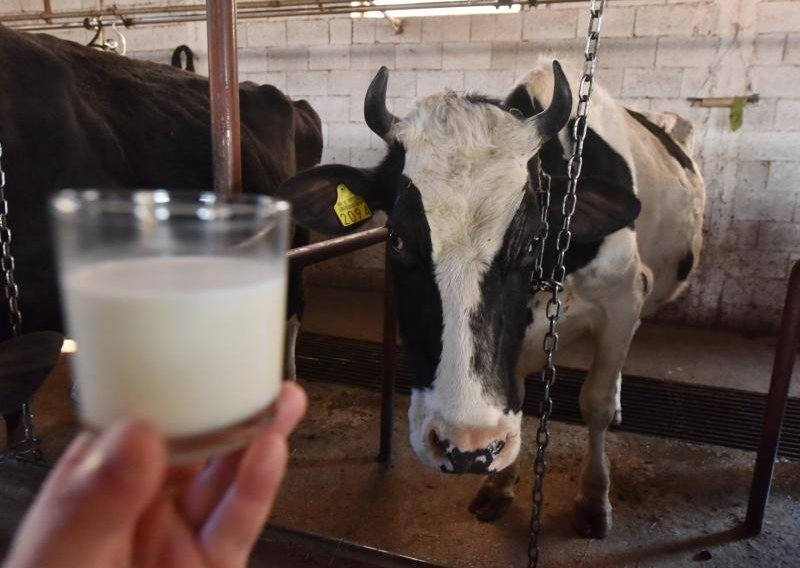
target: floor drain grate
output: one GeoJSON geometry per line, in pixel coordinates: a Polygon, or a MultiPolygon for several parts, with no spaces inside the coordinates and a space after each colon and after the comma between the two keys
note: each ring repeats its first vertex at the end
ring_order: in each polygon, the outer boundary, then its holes
{"type": "MultiPolygon", "coordinates": [[[[751,450],[757,449],[766,403],[766,395],[725,388],[692,385],[671,381],[625,375],[622,392],[623,424],[618,430],[751,450]]],[[[380,389],[381,363],[381,347],[378,343],[302,333],[297,346],[297,363],[298,375],[307,379],[380,389]]],[[[572,423],[582,423],[578,403],[578,395],[585,372],[572,369],[560,369],[558,380],[553,388],[554,419],[572,423]]],[[[787,405],[779,454],[786,458],[800,459],[800,399],[789,398],[787,405]]],[[[526,415],[536,414],[542,394],[542,384],[533,376],[528,378],[523,408],[526,415]]],[[[410,374],[399,348],[397,383],[399,392],[409,393],[410,374]]]]}

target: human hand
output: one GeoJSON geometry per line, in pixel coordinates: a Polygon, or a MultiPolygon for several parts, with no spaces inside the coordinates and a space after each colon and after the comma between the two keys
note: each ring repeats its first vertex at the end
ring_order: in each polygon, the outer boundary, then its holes
{"type": "Polygon", "coordinates": [[[275,496],[285,473],[288,459],[287,437],[304,414],[307,402],[304,392],[294,383],[286,383],[281,392],[276,415],[269,427],[245,449],[212,460],[205,466],[169,468],[165,440],[146,424],[131,422],[118,424],[96,439],[85,432],[76,437],[48,478],[22,524],[5,564],[6,568],[57,568],[162,567],[182,566],[216,568],[244,567],[254,544],[271,510],[275,496]],[[179,489],[171,488],[177,480],[181,483],[179,489]]]}

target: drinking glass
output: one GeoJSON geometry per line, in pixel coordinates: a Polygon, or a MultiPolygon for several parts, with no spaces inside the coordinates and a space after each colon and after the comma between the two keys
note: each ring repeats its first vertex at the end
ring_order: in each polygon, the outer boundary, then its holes
{"type": "Polygon", "coordinates": [[[242,196],[226,199],[209,192],[64,190],[52,196],[51,207],[60,285],[69,336],[78,343],[73,366],[81,419],[87,429],[102,430],[122,417],[146,420],[167,437],[172,462],[208,457],[246,444],[271,417],[282,380],[290,204],[263,196],[242,196]]]}

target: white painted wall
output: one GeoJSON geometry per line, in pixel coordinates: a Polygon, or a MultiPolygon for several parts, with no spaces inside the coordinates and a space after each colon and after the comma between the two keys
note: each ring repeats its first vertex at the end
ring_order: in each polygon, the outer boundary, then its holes
{"type": "MultiPolygon", "coordinates": [[[[599,81],[624,103],[637,108],[678,111],[696,122],[697,156],[707,180],[706,241],[703,260],[687,294],[660,314],[661,319],[760,330],[776,327],[790,266],[800,254],[800,0],[616,0],[609,2],[601,47],[599,81]],[[730,132],[727,110],[691,108],[686,97],[740,95],[759,92],[762,101],[746,108],[742,130],[730,132]]],[[[273,83],[291,96],[308,98],[325,121],[325,161],[365,165],[376,164],[384,154],[383,143],[363,125],[362,108],[364,91],[380,64],[391,68],[388,104],[397,115],[408,111],[416,98],[446,88],[480,91],[500,96],[508,92],[539,54],[578,64],[588,17],[587,2],[541,7],[513,15],[406,19],[403,33],[397,36],[383,20],[337,18],[243,21],[239,26],[241,79],[273,83]]],[[[147,27],[126,32],[131,56],[167,62],[174,46],[184,42],[201,55],[200,70],[205,70],[205,23],[147,27]]],[[[382,285],[382,258],[378,248],[314,268],[309,277],[321,283],[374,288],[382,285]]],[[[39,0],[0,0],[0,12],[41,9],[39,0]]],[[[93,0],[51,0],[56,10],[95,4],[93,0]]],[[[91,36],[83,30],[58,34],[85,43],[91,36]]]]}

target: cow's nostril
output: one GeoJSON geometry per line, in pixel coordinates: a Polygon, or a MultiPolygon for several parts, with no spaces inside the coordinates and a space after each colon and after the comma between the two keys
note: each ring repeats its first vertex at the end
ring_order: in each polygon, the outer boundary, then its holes
{"type": "Polygon", "coordinates": [[[446,452],[449,446],[449,441],[440,439],[438,435],[435,430],[431,430],[431,439],[434,445],[438,448],[446,452]]]}
{"type": "Polygon", "coordinates": [[[502,440],[497,440],[489,445],[486,449],[493,456],[495,456],[501,452],[505,446],[506,442],[502,440]]]}

